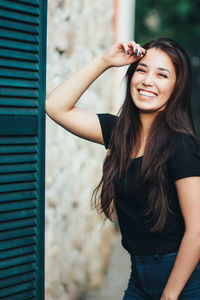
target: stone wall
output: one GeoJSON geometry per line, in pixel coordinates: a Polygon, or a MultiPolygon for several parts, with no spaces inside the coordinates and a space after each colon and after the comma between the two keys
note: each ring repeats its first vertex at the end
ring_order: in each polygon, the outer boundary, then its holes
{"type": "MultiPolygon", "coordinates": [[[[102,280],[112,243],[113,225],[108,221],[105,226],[95,212],[90,210],[90,200],[93,189],[98,183],[101,177],[102,162],[106,153],[104,147],[76,137],[59,126],[47,116],[46,137],[46,257],[46,300],[70,300],[83,299],[88,289],[99,285],[102,280]]],[[[114,0],[103,0],[99,1],[89,0],[48,0],[48,34],[47,57],[47,94],[66,78],[69,74],[75,71],[88,62],[95,56],[112,44],[113,38],[114,0]]],[[[111,112],[113,105],[113,97],[114,81],[113,70],[108,70],[94,83],[78,102],[78,106],[84,109],[95,113],[104,112],[111,112]]]]}

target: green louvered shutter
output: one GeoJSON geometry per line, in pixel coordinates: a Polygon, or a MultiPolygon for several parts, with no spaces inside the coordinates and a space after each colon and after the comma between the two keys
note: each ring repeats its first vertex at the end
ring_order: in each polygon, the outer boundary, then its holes
{"type": "Polygon", "coordinates": [[[47,0],[0,0],[0,299],[11,300],[36,299],[40,300],[44,299],[44,192],[45,130],[45,89],[46,79],[45,75],[46,67],[46,24],[47,0]]]}

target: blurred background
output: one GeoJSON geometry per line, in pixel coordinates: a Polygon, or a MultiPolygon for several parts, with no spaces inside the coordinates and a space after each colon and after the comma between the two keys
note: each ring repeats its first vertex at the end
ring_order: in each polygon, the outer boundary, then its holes
{"type": "MultiPolygon", "coordinates": [[[[106,152],[103,146],[83,140],[71,134],[59,126],[47,116],[46,131],[46,245],[46,300],[121,300],[128,281],[130,266],[128,254],[121,247],[119,233],[111,222],[103,223],[95,212],[90,209],[90,202],[92,192],[101,179],[102,165],[106,152]]],[[[196,0],[155,0],[103,0],[99,1],[89,0],[48,0],[48,9],[47,74],[47,95],[68,76],[90,61],[94,57],[112,45],[113,42],[121,40],[135,40],[141,44],[158,37],[169,37],[180,43],[186,50],[192,63],[193,73],[193,114],[198,135],[200,135],[200,103],[199,99],[200,77],[200,53],[199,49],[200,23],[200,2],[196,0]]],[[[119,69],[111,69],[106,72],[95,81],[78,102],[78,106],[86,110],[96,113],[107,112],[115,114],[120,108],[124,95],[122,79],[127,68],[119,69]]]]}

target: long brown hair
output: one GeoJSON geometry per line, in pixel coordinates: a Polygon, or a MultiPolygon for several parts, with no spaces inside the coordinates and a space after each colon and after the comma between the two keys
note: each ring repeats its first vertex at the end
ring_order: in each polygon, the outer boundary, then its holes
{"type": "MultiPolygon", "coordinates": [[[[172,212],[170,209],[168,201],[168,179],[166,163],[168,159],[173,153],[175,146],[176,136],[178,132],[184,133],[192,136],[197,144],[199,145],[195,132],[191,110],[191,66],[187,55],[180,45],[171,39],[159,38],[158,40],[154,40],[147,43],[143,46],[145,49],[156,48],[161,50],[167,53],[171,59],[175,68],[176,76],[176,81],[174,89],[169,99],[165,108],[155,118],[149,131],[142,161],[142,167],[141,174],[142,178],[141,187],[143,192],[148,200],[148,206],[145,212],[147,222],[153,222],[152,231],[161,231],[165,224],[168,213],[172,212]]],[[[92,197],[92,206],[97,208],[98,212],[111,220],[113,209],[111,209],[111,203],[115,198],[115,186],[126,173],[132,161],[131,156],[133,148],[136,155],[141,145],[141,131],[142,127],[139,115],[139,111],[132,100],[130,88],[132,77],[137,67],[139,60],[129,66],[126,75],[127,82],[125,99],[117,115],[118,115],[112,134],[109,145],[109,149],[103,163],[103,175],[100,182],[93,192],[92,197]],[[98,191],[101,191],[99,196],[98,191]]]]}

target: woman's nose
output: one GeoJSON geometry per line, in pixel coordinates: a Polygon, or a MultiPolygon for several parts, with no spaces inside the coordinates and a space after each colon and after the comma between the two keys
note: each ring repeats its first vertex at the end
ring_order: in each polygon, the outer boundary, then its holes
{"type": "Polygon", "coordinates": [[[143,84],[146,86],[155,84],[154,83],[153,76],[151,74],[147,74],[144,79],[143,82],[143,84]]]}

